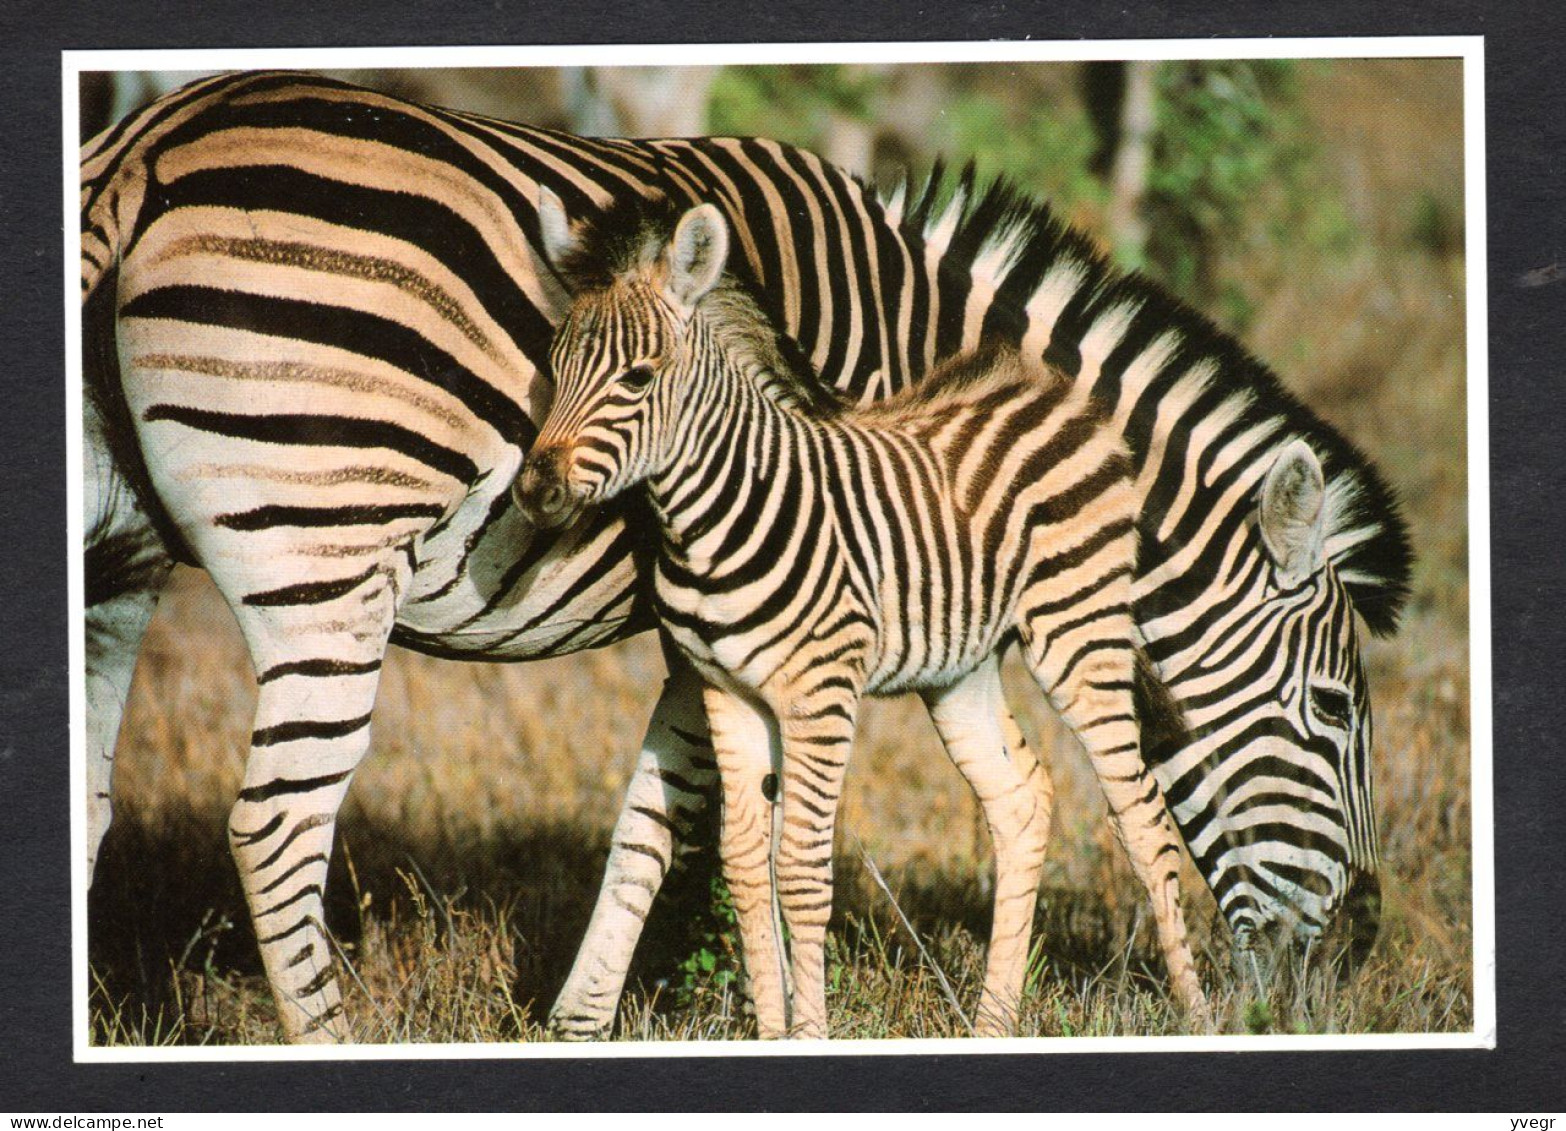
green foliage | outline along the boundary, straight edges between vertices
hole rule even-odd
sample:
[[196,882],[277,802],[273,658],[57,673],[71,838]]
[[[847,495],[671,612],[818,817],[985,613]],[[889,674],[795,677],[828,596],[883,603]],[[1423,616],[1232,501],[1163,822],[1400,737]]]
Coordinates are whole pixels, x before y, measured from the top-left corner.
[[1242,329],[1254,313],[1246,291],[1220,275],[1224,250],[1244,244],[1303,245],[1317,253],[1343,253],[1352,245],[1356,234],[1341,202],[1316,173],[1310,141],[1299,105],[1298,67],[1294,61],[1232,61],[1165,63],[1158,70],[1156,126],[1144,208],[1150,234],[1142,257],[1126,265],[1144,269],[1178,293],[1217,310],[1227,322]]
[[737,932],[737,918],[730,893],[721,877],[715,876],[710,879],[708,904],[693,932],[693,949],[678,963],[678,977],[674,984],[675,1003],[683,1008],[723,993],[737,982],[742,967]]
[[1089,169],[1098,142],[1085,112],[1080,106],[1053,106],[1041,109],[1025,105],[1002,105],[989,95],[964,91],[954,97],[945,114],[943,150],[954,160],[973,161],[982,179],[1003,176],[1068,217],[1083,208],[1100,208],[1107,197],[1107,187]]
[[[1240,331],[1255,316],[1256,278],[1235,278],[1232,265],[1270,263],[1278,271],[1291,254],[1344,256],[1360,238],[1339,195],[1319,167],[1301,103],[1301,71],[1333,64],[1269,60],[1221,60],[1158,63],[1150,162],[1143,199],[1147,243],[1111,248],[1121,266],[1142,270]],[[1102,233],[1119,112],[1118,95],[1103,99],[1066,84],[1049,98],[1013,96],[1004,88],[956,70],[949,77],[945,100],[914,158],[921,164],[942,154],[957,165],[972,160],[983,180],[1003,176],[1070,219]],[[820,150],[844,119],[874,123],[895,91],[890,73],[833,64],[727,67],[718,75],[709,104],[709,128],[713,133],[768,136]],[[1429,198],[1417,201],[1408,223],[1409,242],[1432,250],[1452,247],[1457,225]]]
[[1247,1004],[1244,1011],[1244,1021],[1246,1029],[1249,1033],[1259,1035],[1271,1032],[1273,1024],[1273,1018],[1271,1009],[1267,1001],[1259,999],[1254,999]]
[[837,64],[732,66],[722,69],[712,88],[708,108],[708,129],[715,135],[764,136],[812,148],[819,148],[836,115],[864,121],[872,117],[872,106],[885,81],[881,74]]
[[1450,205],[1430,191],[1425,189],[1414,199],[1407,229],[1408,243],[1433,257],[1440,258],[1462,252],[1464,235],[1461,217],[1454,215]]

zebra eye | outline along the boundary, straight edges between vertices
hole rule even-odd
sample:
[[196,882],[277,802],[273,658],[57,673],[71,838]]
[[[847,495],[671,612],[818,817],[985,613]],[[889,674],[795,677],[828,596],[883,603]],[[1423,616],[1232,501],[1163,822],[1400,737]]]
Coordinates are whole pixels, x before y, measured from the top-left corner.
[[645,366],[638,366],[629,370],[622,376],[621,382],[628,390],[639,391],[646,389],[654,380],[655,374],[651,369]]
[[1331,688],[1319,687],[1310,691],[1312,707],[1318,717],[1327,723],[1348,730],[1353,712],[1353,707],[1350,697],[1343,691]]

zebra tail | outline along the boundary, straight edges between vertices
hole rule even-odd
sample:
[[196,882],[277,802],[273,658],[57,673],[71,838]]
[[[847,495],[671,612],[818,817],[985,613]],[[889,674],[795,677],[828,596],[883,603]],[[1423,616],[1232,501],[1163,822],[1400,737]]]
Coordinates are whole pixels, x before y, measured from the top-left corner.
[[1155,765],[1171,753],[1189,744],[1191,736],[1182,710],[1155,667],[1140,647],[1135,652],[1135,667],[1133,697],[1140,727],[1143,758],[1150,765]]
[[139,443],[121,379],[116,336],[117,268],[107,271],[84,302],[82,319],[85,606],[87,610],[127,593],[144,592],[160,585],[172,561],[193,562],[177,527],[154,490],[146,460]]

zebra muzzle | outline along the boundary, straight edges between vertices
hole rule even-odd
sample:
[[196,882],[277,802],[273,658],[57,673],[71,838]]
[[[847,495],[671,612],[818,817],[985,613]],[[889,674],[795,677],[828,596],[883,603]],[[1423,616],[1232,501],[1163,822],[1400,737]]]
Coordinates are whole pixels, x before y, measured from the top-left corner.
[[513,487],[513,497],[524,517],[535,526],[549,528],[561,526],[571,519],[580,508],[580,502],[567,483],[564,472],[565,452],[553,448],[534,452],[527,460]]

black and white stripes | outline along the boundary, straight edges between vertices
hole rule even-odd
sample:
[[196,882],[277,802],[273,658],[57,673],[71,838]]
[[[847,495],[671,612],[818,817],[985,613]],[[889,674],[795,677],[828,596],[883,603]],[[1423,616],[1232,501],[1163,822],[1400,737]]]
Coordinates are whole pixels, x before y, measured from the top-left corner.
[[[1139,280],[1121,278],[1042,211],[1006,191],[931,183],[887,202],[810,154],[764,140],[607,141],[580,138],[417,106],[310,75],[242,74],[205,79],[138,112],[83,147],[81,218],[87,406],[89,859],[107,826],[114,739],[140,640],[171,560],[204,566],[238,613],[263,687],[254,729],[264,737],[298,723],[340,727],[370,715],[386,640],[456,659],[526,659],[601,645],[652,623],[634,559],[636,540],[612,507],[554,532],[522,524],[507,491],[551,398],[547,350],[566,296],[540,257],[539,186],[559,194],[569,215],[589,217],[649,193],[717,202],[734,237],[734,261],[802,361],[835,375],[847,400],[867,403],[909,387],[945,357],[988,341],[1048,360],[1107,402],[1132,454],[1141,501],[1137,617],[1149,650],[1195,727],[1191,746],[1153,753],[1177,818],[1242,939],[1280,921],[1318,933],[1373,876],[1368,714],[1353,617],[1389,632],[1407,582],[1408,550],[1390,496],[1366,460],[1292,398],[1230,339]],[[715,785],[693,682],[676,672],[652,721],[588,942],[555,1013],[562,1032],[583,1036],[606,1028],[647,906],[673,856],[673,828],[686,826]],[[1316,569],[1283,586],[1256,522],[1261,481],[1296,439],[1321,469]],[[234,821],[245,836],[283,816],[265,847],[235,844],[243,868],[265,860],[302,820],[327,819],[298,833],[289,862],[245,881],[258,910],[323,881],[306,868],[259,896],[294,860],[327,853],[346,778],[312,791],[274,796]],[[348,773],[367,747],[368,727],[255,746],[244,787]],[[343,1036],[330,986],[288,965],[303,944],[268,958],[291,1035]],[[315,914],[313,892],[271,919]]]

